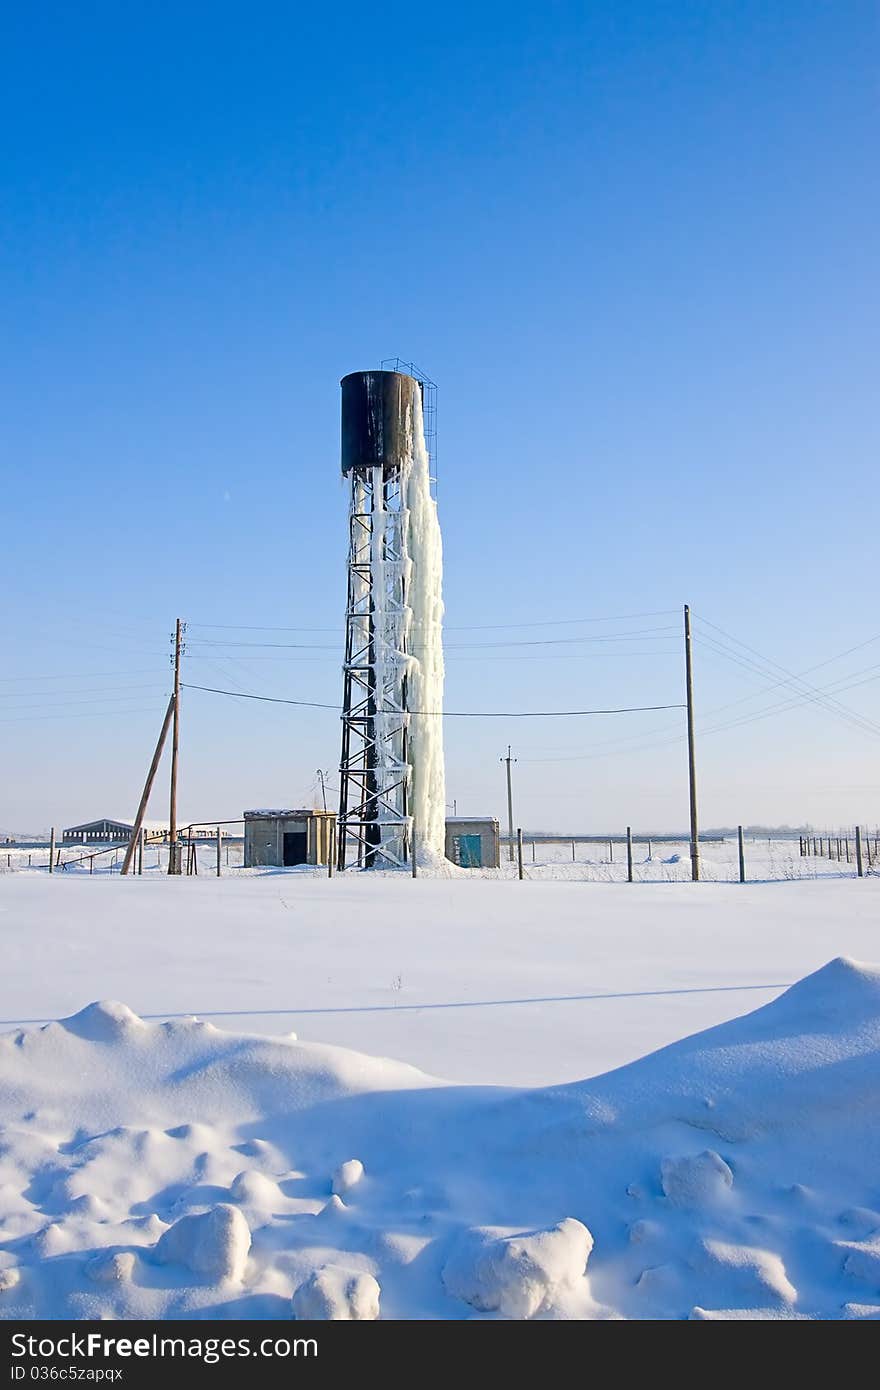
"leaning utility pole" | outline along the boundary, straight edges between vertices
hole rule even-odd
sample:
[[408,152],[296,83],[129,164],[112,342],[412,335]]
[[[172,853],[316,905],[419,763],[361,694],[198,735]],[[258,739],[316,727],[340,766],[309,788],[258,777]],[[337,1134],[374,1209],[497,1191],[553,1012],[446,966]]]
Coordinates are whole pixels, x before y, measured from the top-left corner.
[[690,831],[690,852],[693,881],[698,881],[700,876],[697,799],[695,759],[695,744],[693,690],[692,643],[689,605],[684,605],[684,623],[686,678],[688,761],[689,771]]
[[511,763],[517,761],[511,757],[511,747],[509,744],[507,757],[499,760],[506,763],[507,789],[509,835],[509,859],[512,864],[515,855],[514,848],[513,807],[512,796]]
[[[131,868],[141,835],[142,826],[153,783],[159,764],[169,725],[174,711],[175,698],[172,694],[169,702],[137,811],[129,843],[125,855],[121,871],[122,875],[127,875]],[[141,868],[143,850],[141,841]]]
[[174,645],[174,674],[172,744],[170,794],[169,835],[169,875],[180,875],[181,869],[177,848],[177,789],[179,742],[180,676],[180,665],[182,645],[182,634],[184,626],[179,618],[176,621]]

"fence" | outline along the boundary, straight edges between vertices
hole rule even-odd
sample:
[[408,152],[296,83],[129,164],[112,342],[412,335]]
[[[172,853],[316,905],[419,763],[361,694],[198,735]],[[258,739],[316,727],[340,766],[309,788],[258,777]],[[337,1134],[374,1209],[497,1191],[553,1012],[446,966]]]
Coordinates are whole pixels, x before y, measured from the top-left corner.
[[[683,835],[661,836],[622,832],[606,836],[548,836],[524,832],[514,839],[514,860],[509,860],[506,836],[502,842],[502,859],[499,869],[460,870],[449,864],[450,877],[598,882],[669,883],[690,882],[689,840]],[[741,843],[738,834],[700,838],[701,879],[708,883],[793,881],[855,877],[864,876],[880,874],[880,829],[851,828],[814,835],[765,836],[743,832]],[[225,875],[290,873],[327,874],[326,867],[301,865],[293,869],[243,869],[244,843],[239,836],[224,835],[218,840],[190,840],[184,833],[179,848],[183,875]],[[55,846],[52,870],[66,875],[119,876],[126,846],[121,843],[83,853],[83,846]],[[0,872],[48,872],[50,845],[0,846]],[[168,874],[169,846],[148,840],[131,875],[154,877]],[[369,869],[371,873],[395,872]]]

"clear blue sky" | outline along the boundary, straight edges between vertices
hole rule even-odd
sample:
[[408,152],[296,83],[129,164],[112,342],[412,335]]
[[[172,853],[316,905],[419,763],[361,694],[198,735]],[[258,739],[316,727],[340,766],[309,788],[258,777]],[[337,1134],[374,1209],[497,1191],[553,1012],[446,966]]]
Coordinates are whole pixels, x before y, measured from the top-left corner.
[[[177,613],[190,621],[187,680],[318,701],[339,700],[346,505],[338,468],[338,378],[396,353],[422,364],[440,384],[440,508],[445,539],[449,708],[509,710],[665,703],[681,700],[680,604],[797,674],[877,635],[878,33],[872,2],[446,4],[442,5],[8,4],[2,33],[2,338],[2,828],[14,830],[133,810],[168,692],[167,637]],[[503,811],[502,755],[509,740],[517,754],[517,819],[532,827],[684,826],[687,786],[677,713],[576,721],[447,721],[448,786],[460,812]],[[703,821],[880,819],[879,737],[814,703],[710,733],[792,694],[700,640],[696,652]],[[310,798],[315,770],[338,762],[338,717],[189,693],[183,710],[182,812],[207,817]],[[880,663],[880,640],[807,676],[825,687]],[[862,718],[880,722],[876,679],[838,696]],[[276,641],[304,647],[215,647],[203,643]],[[269,635],[208,624],[303,629]],[[625,641],[557,641],[632,633]],[[150,814],[165,813],[165,777]]]

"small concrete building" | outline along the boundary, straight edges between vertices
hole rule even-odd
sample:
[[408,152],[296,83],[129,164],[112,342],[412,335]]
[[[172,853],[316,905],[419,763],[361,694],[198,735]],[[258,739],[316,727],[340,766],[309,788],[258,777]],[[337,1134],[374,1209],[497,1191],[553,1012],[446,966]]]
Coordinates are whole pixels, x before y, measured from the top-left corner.
[[493,818],[477,818],[455,817],[446,820],[445,856],[460,868],[497,868],[500,864],[500,841],[498,820]]
[[291,867],[302,864],[326,865],[331,850],[336,819],[336,812],[305,809],[275,809],[244,811],[244,867]]

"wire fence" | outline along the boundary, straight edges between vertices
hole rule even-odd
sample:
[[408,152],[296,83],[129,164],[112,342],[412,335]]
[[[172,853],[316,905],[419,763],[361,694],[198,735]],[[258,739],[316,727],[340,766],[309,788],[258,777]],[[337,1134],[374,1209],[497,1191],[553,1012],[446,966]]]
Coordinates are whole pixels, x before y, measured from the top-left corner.
[[[859,844],[862,876],[880,876],[880,828],[848,828],[837,831],[779,836],[743,833],[743,863],[736,834],[700,840],[701,881],[707,883],[776,882],[859,877]],[[633,835],[631,865],[625,835],[613,834],[606,837],[532,835],[522,833],[522,880],[597,883],[683,883],[691,880],[690,846],[685,836]],[[219,858],[216,838],[182,842],[182,876],[235,876],[296,875],[327,876],[327,865],[244,868],[245,847],[242,836],[221,836]],[[52,871],[66,877],[120,877],[126,846],[125,842],[91,849],[80,844],[57,846]],[[420,867],[419,876],[506,880],[520,878],[519,846],[502,836],[499,867],[459,868],[451,863]],[[10,846],[0,846],[0,873],[49,874],[49,845]],[[141,864],[132,868],[130,879],[168,877],[170,847],[163,842],[146,842]],[[346,874],[408,876],[409,871],[348,868]]]

